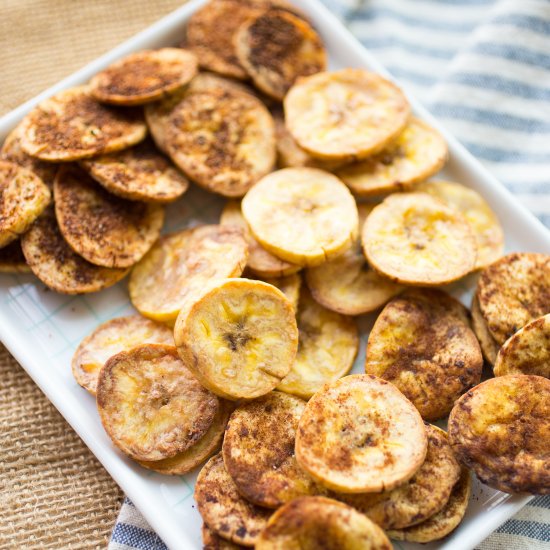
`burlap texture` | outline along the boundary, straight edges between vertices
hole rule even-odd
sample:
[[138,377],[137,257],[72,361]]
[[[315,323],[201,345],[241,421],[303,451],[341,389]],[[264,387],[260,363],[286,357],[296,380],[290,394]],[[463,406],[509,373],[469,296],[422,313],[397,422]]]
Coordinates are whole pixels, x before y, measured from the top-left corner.
[[[7,351],[0,344],[0,510],[0,548],[87,548],[105,548],[123,496],[120,490],[78,437]],[[179,6],[183,0],[0,0],[0,62],[1,72],[0,115],[4,114]]]

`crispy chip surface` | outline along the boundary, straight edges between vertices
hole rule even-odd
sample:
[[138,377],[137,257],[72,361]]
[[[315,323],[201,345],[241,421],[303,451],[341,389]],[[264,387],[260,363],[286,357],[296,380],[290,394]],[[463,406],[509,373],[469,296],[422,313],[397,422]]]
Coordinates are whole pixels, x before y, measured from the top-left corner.
[[301,288],[302,286],[302,279],[299,273],[293,274],[281,277],[260,277],[261,280],[276,287],[283,292],[292,305],[295,311],[297,311],[299,302]]
[[472,324],[473,331],[478,339],[482,353],[484,358],[490,365],[494,365],[500,346],[493,337],[488,328],[486,322],[481,313],[478,297],[474,295],[471,308]]
[[238,545],[219,536],[204,523],[203,522],[202,531],[203,550],[238,550],[245,547]]

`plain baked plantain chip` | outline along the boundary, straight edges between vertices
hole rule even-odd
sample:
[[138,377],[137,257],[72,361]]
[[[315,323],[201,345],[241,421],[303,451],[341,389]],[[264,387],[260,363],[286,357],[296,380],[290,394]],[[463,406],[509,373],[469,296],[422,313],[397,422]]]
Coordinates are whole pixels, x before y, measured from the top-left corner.
[[6,246],[28,230],[32,224],[50,203],[51,197],[50,190],[36,174],[30,170],[11,162],[0,161],[0,248]]
[[116,284],[128,273],[128,269],[115,269],[97,266],[90,263],[74,252],[63,238],[57,223],[53,206],[48,208],[21,238],[21,244],[24,256],[33,273],[47,286],[53,290],[66,294],[79,294],[95,292]]
[[101,369],[97,386],[97,405],[102,424],[115,445],[128,456],[137,460],[151,461],[164,459],[185,451],[198,442],[210,428],[221,405],[219,399],[201,385],[181,361],[174,346],[148,343],[121,352],[111,357]]
[[323,43],[316,31],[303,19],[282,9],[270,9],[241,25],[234,38],[234,43],[238,60],[252,79],[255,85],[266,94],[278,100],[282,101],[287,92],[298,78],[308,76],[326,70],[327,56]]
[[242,214],[240,201],[229,200],[223,209],[220,219],[220,225],[234,225],[243,229],[246,235],[249,248],[249,254],[247,264],[247,268],[260,277],[281,277],[298,272],[301,268],[301,266],[287,262],[272,254],[262,247],[252,235],[250,231],[247,223]]
[[423,522],[442,510],[448,501],[454,486],[459,480],[461,468],[449,444],[446,432],[435,426],[426,424],[428,440],[428,448],[425,461],[413,477],[408,481],[390,491],[376,494],[339,495],[335,498],[338,498],[367,516],[384,530],[405,528]]
[[174,163],[180,168],[194,181],[208,190],[230,197],[240,197],[262,177],[269,173],[273,168],[276,158],[274,123],[270,113],[260,100],[250,94],[234,90],[220,88],[187,93],[171,110],[165,132],[165,146]]
[[488,329],[498,344],[502,344],[516,332],[531,321],[550,312],[550,255],[531,253],[513,253],[505,256],[483,270],[479,279],[476,295],[478,299],[481,313],[487,324]]
[[297,311],[302,283],[302,279],[299,273],[293,274],[281,277],[256,277],[259,279],[281,290],[293,306],[294,310]]
[[173,166],[169,160],[159,153],[150,141],[144,141],[136,146],[120,152],[100,156],[86,161],[82,161],[81,166],[98,182],[110,192],[124,199],[147,202],[164,203],[172,202],[184,194],[188,188],[189,182],[185,176]]
[[472,189],[458,183],[438,180],[425,182],[416,186],[415,190],[426,192],[442,201],[449,206],[460,211],[471,227],[477,242],[477,255],[475,268],[480,269],[489,265],[502,256],[504,244],[504,237],[503,230],[496,215],[481,195]]
[[220,453],[210,459],[199,473],[194,494],[198,509],[206,525],[218,535],[234,543],[249,547],[254,546],[259,534],[266,525],[272,511],[250,503],[240,496],[230,474],[225,470],[222,454]]
[[507,375],[487,380],[474,388],[457,401],[449,417],[449,436],[454,452],[463,465],[472,469],[480,480],[488,486],[509,493],[550,494],[550,470],[547,465],[550,454],[550,380],[539,376],[527,375]]
[[77,382],[91,393],[95,395],[100,370],[108,359],[122,351],[127,351],[140,344],[151,343],[174,345],[173,333],[168,327],[137,315],[133,315],[109,320],[98,326],[94,331],[81,341],[73,356],[71,365],[73,374]]
[[388,536],[393,539],[419,543],[426,543],[441,539],[449,534],[459,525],[463,518],[467,508],[471,492],[471,481],[469,469],[462,468],[460,478],[453,488],[449,499],[445,506],[441,511],[419,524],[404,529],[387,531]]
[[26,261],[22,251],[20,239],[18,239],[3,247],[0,250],[0,273],[25,273],[32,272]]
[[239,277],[246,266],[248,245],[242,230],[238,228],[215,225],[204,225],[163,236],[134,268],[129,283],[129,292],[132,303],[142,315],[162,322],[174,323],[182,307],[187,303],[192,303],[200,297],[208,283],[230,277]]
[[61,232],[68,243],[77,253],[90,262],[105,267],[127,268],[139,261],[151,247],[159,237],[164,219],[164,211],[160,205],[143,203],[121,199],[109,193],[99,185],[84,171],[75,165],[60,167],[54,185],[55,212]]
[[297,310],[297,319],[299,335],[298,353],[289,373],[276,388],[280,390],[307,399],[322,388],[324,384],[338,379],[347,374],[352,368],[359,346],[359,340],[357,327],[353,319],[326,309],[314,300],[305,288],[300,294],[299,304]]
[[146,137],[147,129],[140,111],[125,109],[118,109],[100,104],[92,96],[88,85],[65,90],[42,102],[25,117],[22,123],[21,146],[26,153],[45,161],[74,161],[124,149],[141,141]]
[[98,101],[110,104],[127,106],[138,105],[158,100],[170,93],[174,92],[188,84],[197,72],[197,58],[192,52],[179,48],[163,48],[156,50],[143,50],[129,55],[115,62],[105,69],[94,76],[90,83],[91,93]]
[[[345,315],[359,315],[373,311],[381,307],[390,299],[402,290],[401,286],[383,277],[370,268],[364,255],[360,239],[358,237],[349,249],[336,258],[316,267],[308,268],[305,272],[305,279],[314,299],[324,307]],[[365,220],[374,207],[374,204],[358,204],[360,232]]]
[[542,376],[550,379],[550,313],[529,323],[517,332],[504,343],[499,352],[494,365],[494,373],[496,377],[508,374],[528,374]]
[[382,150],[400,135],[407,123],[410,113],[410,106],[402,91],[389,81],[376,74],[366,70],[349,68],[333,72],[324,72],[299,79],[289,91],[284,100],[285,121],[290,132],[300,146],[314,156],[325,159],[351,160],[359,160]]
[[232,413],[223,442],[223,455],[225,467],[235,483],[239,492],[249,501],[260,506],[271,508],[277,508],[299,496],[313,495],[324,492],[297,464],[294,454],[295,437],[296,429],[306,403],[296,397],[277,392],[272,392],[262,397],[241,405]]
[[362,241],[365,254],[370,265],[380,273],[397,282],[410,285],[433,286],[452,282],[464,276],[475,268],[477,245],[474,235],[465,218],[458,212],[426,193],[416,192],[390,195],[380,204],[376,206],[368,217],[363,228]]
[[494,365],[500,346],[493,337],[488,328],[486,322],[481,313],[478,299],[475,294],[473,297],[471,309],[472,323],[472,328],[479,342],[482,353],[484,358],[490,365]]
[[369,196],[409,189],[414,183],[425,180],[440,170],[446,162],[448,155],[447,146],[442,136],[433,128],[416,117],[412,117],[401,134],[381,152],[362,161],[343,168],[337,171],[337,175],[348,185],[354,194],[360,196]]
[[311,266],[318,265],[343,252],[350,247],[358,232],[358,215],[355,201],[348,189],[340,180],[330,173],[315,168],[287,168],[272,173],[266,176],[248,192],[242,202],[242,212],[254,236],[265,249],[281,258],[297,264]]
[[416,407],[424,419],[434,421],[447,415],[458,398],[469,389],[480,382],[483,363],[481,351],[476,336],[470,328],[467,310],[456,300],[442,291],[434,289],[410,289],[389,302],[378,317],[369,336],[366,353],[365,372],[385,379],[394,384]]
[[181,357],[205,387],[222,397],[234,400],[256,398],[272,391],[288,373],[294,361],[298,345],[298,332],[293,306],[280,290],[264,282],[246,279],[227,279],[212,284],[191,307],[182,309],[175,324],[174,337]]
[[296,455],[299,465],[323,485],[337,492],[354,493],[377,492],[391,489],[408,480],[415,474],[424,461],[427,450],[427,438],[425,426],[417,410],[394,385],[373,375],[349,375],[326,385],[310,399],[299,422],[296,439]]
[[392,547],[383,530],[365,516],[352,508],[340,502],[324,497],[315,496],[298,498],[288,503],[278,510],[269,520],[267,526],[260,535],[255,546],[256,550],[317,550],[321,549],[332,550],[391,550]]

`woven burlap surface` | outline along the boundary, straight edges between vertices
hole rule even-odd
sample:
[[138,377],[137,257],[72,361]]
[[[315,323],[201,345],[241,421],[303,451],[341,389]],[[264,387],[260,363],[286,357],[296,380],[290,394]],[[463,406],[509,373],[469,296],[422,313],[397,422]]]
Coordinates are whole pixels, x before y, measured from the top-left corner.
[[[105,548],[120,505],[122,494],[110,477],[75,433],[1,344],[0,347],[0,548],[86,548]],[[1,71],[0,116],[66,76],[182,4],[182,0],[22,0],[0,0],[0,63]]]

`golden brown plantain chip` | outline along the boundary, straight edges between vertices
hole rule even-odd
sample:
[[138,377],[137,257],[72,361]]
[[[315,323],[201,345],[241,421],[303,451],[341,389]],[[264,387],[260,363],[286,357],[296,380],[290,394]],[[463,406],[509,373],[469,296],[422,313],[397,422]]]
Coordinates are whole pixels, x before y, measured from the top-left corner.
[[96,292],[113,285],[119,281],[128,273],[128,269],[112,269],[91,264],[73,251],[63,238],[57,223],[53,206],[48,208],[21,238],[21,244],[24,256],[33,273],[47,286],[53,290],[66,294],[78,294]]
[[230,197],[240,197],[262,177],[272,171],[276,157],[274,126],[273,120],[269,112],[260,100],[249,94],[233,90],[221,88],[188,93],[171,109],[165,132],[165,146],[174,163],[186,173],[191,179],[208,190]]
[[174,336],[180,355],[203,385],[218,395],[233,400],[257,398],[270,392],[290,370],[295,358],[298,345],[298,332],[293,306],[280,290],[264,282],[246,279],[226,279],[209,285],[206,291],[191,307],[182,309],[176,322]]
[[81,341],[73,356],[71,365],[73,374],[77,382],[95,396],[100,370],[108,359],[122,351],[127,351],[140,344],[151,343],[174,345],[173,333],[168,327],[137,315],[133,315],[109,320],[98,326],[94,331]]
[[232,479],[225,469],[221,452],[208,461],[199,474],[195,488],[195,499],[199,511],[206,525],[219,536],[234,543],[249,547],[254,545],[259,534],[266,525],[272,511],[250,503],[240,496]]
[[339,71],[318,73],[312,76],[301,78],[289,91],[284,100],[285,121],[290,132],[300,146],[314,156],[325,159],[351,160],[359,160],[382,150],[404,130],[410,116],[410,107],[406,98],[400,89],[391,82],[372,72],[362,69],[347,68]]
[[278,100],[282,100],[290,88],[299,77],[308,76],[325,70],[327,65],[327,55],[321,39],[314,29],[303,19],[282,9],[271,9],[242,24],[234,37],[234,43],[238,60],[252,79],[255,85],[266,94]]
[[369,196],[409,189],[414,184],[428,178],[440,170],[446,162],[448,155],[447,146],[441,135],[433,128],[416,117],[412,117],[401,134],[381,152],[362,161],[348,166],[337,171],[337,175],[348,185],[354,194],[360,196]]
[[473,297],[471,309],[472,325],[473,330],[480,344],[480,347],[484,358],[490,365],[494,365],[500,347],[491,334],[483,317],[480,310],[478,298],[475,294]]
[[284,261],[264,249],[252,235],[250,231],[247,223],[242,214],[240,202],[231,200],[227,202],[221,214],[220,221],[220,225],[234,225],[243,229],[246,236],[249,248],[249,254],[247,264],[247,268],[260,277],[280,277],[295,273],[301,269],[301,266]]
[[50,203],[51,197],[50,190],[36,174],[30,170],[12,162],[0,161],[0,248],[6,246],[28,230],[32,224]]
[[229,417],[233,408],[233,404],[220,398],[220,406],[207,432],[193,445],[190,448],[183,452],[162,460],[149,462],[143,461],[138,461],[141,466],[165,475],[182,475],[187,474],[220,450],[220,449]]
[[296,455],[299,465],[323,485],[335,491],[349,493],[377,492],[391,489],[409,480],[424,462],[427,450],[427,438],[425,426],[417,410],[392,384],[373,375],[349,375],[326,385],[310,399],[300,420],[296,437]]
[[120,152],[100,156],[86,161],[82,161],[81,166],[98,182],[108,191],[124,199],[147,202],[166,203],[174,201],[185,193],[189,185],[187,178],[173,166],[169,160],[159,153],[150,141],[144,141],[136,146]]
[[238,550],[246,547],[238,545],[219,536],[204,523],[201,530],[202,534],[203,550]]
[[513,253],[505,256],[483,270],[479,279],[476,293],[479,303],[481,313],[487,324],[489,331],[497,343],[501,345],[516,332],[531,321],[550,312],[550,255],[531,253]]
[[325,492],[297,464],[294,454],[295,432],[306,403],[296,397],[277,392],[272,392],[251,402],[240,405],[231,415],[223,443],[223,455],[225,467],[235,483],[240,494],[250,502],[268,508],[277,508],[299,496],[313,495]]
[[508,374],[530,374],[550,378],[550,313],[531,322],[518,331],[504,343],[499,352],[494,365],[494,376],[500,376]]
[[416,192],[390,195],[380,205],[376,206],[368,217],[363,228],[362,237],[363,248],[370,265],[382,274],[397,282],[412,285],[431,286],[444,284],[457,280],[473,270],[475,266],[477,246],[475,238],[469,225],[462,215],[426,193]]
[[31,270],[26,261],[22,251],[20,239],[18,239],[3,247],[0,250],[0,273],[29,273]]
[[342,503],[328,498],[316,496],[298,498],[288,503],[277,511],[270,519],[266,527],[260,535],[255,546],[256,550],[391,550],[392,546],[383,531],[374,523],[365,516],[352,508]]
[[434,421],[447,415],[458,398],[469,389],[480,382],[483,363],[481,351],[476,336],[470,328],[467,310],[456,300],[442,291],[434,289],[410,289],[389,302],[378,317],[369,336],[366,354],[365,372],[385,379],[394,384],[416,407],[424,419]]
[[22,123],[21,146],[26,153],[45,161],[70,161],[82,159],[127,148],[145,139],[147,129],[140,112],[128,109],[119,110],[99,103],[92,97],[88,85],[65,90],[42,102],[25,117]]
[[449,437],[454,451],[461,463],[472,470],[482,482],[493,488],[510,493],[550,494],[550,470],[547,463],[550,452],[550,380],[539,376],[527,375],[507,375],[487,380],[474,388],[457,401],[449,417]]
[[470,497],[471,491],[471,481],[469,469],[462,468],[460,479],[454,486],[449,499],[444,508],[439,512],[433,516],[419,524],[404,529],[387,531],[388,536],[393,539],[419,543],[426,543],[441,539],[451,533],[460,523],[466,511]]
[[240,277],[246,264],[248,246],[241,229],[216,225],[204,225],[163,236],[133,269],[129,284],[129,292],[132,303],[142,315],[160,321],[173,323],[184,304],[194,302],[200,297],[208,283],[230,277]]
[[197,72],[197,58],[192,52],[179,48],[167,48],[155,50],[143,50],[129,55],[115,62],[92,78],[90,85],[92,95],[99,101],[110,104],[128,106],[139,105],[161,99],[167,94],[174,92],[188,84]]
[[[314,299],[324,307],[345,315],[358,315],[376,310],[382,306],[390,299],[402,290],[401,286],[383,277],[370,268],[364,255],[360,239],[358,237],[349,249],[336,258],[317,267],[309,268],[305,271],[305,279]],[[359,222],[360,232],[365,220],[374,207],[374,204],[358,204]]]
[[348,373],[352,367],[359,348],[359,340],[357,327],[353,319],[326,309],[313,300],[309,292],[305,288],[300,294],[299,305],[297,309],[297,318],[299,334],[298,353],[289,374],[282,380],[276,389],[308,399],[322,388],[324,384],[334,381]]
[[390,491],[376,494],[371,493],[352,495],[341,495],[335,496],[367,516],[384,530],[405,528],[423,522],[442,510],[448,501],[454,486],[459,480],[461,468],[449,444],[446,432],[430,424],[426,424],[428,443],[426,459],[420,468],[410,480]]
[[127,268],[132,266],[141,259],[159,237],[164,219],[164,211],[160,205],[129,201],[116,197],[105,190],[80,168],[74,165],[60,167],[54,185],[55,211],[61,232],[68,243],[77,253],[90,262],[105,267]]
[[101,369],[97,386],[97,405],[102,424],[115,445],[128,456],[137,460],[151,461],[164,459],[185,451],[195,444],[207,433],[221,405],[219,399],[200,384],[180,359],[174,346],[148,343],[120,352],[109,359]]

